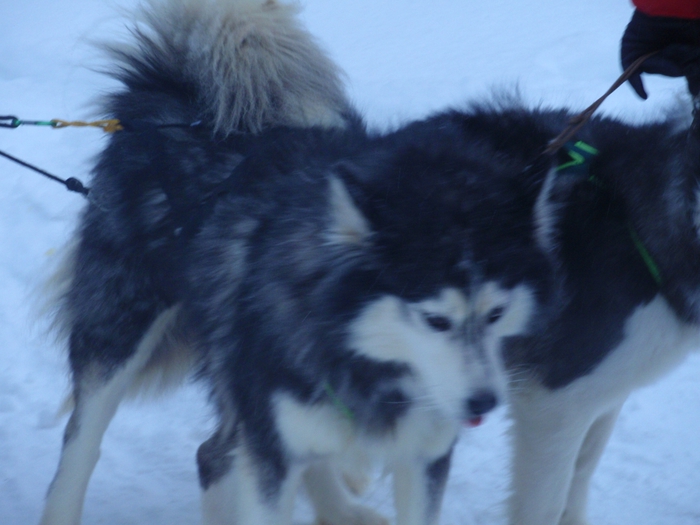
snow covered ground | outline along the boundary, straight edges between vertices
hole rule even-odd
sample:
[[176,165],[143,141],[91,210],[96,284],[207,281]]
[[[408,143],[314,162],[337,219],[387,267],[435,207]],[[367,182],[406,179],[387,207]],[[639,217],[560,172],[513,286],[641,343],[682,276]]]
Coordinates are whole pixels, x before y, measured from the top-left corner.
[[[390,126],[451,105],[487,96],[493,88],[520,89],[526,101],[583,108],[603,93],[618,75],[618,40],[632,12],[627,0],[492,0],[483,3],[472,0],[303,0],[307,24],[346,72],[352,97],[374,127]],[[23,525],[37,522],[43,497],[57,462],[64,420],[53,417],[67,388],[66,368],[60,348],[43,334],[45,325],[36,315],[37,291],[75,225],[83,198],[0,158],[0,525]],[[672,376],[630,397],[594,480],[590,513],[593,525],[697,525],[700,521],[700,356],[693,356]],[[156,402],[123,406],[107,433],[101,457],[87,496],[84,524],[198,524],[199,506],[194,456],[198,444],[205,439],[212,420],[201,391],[194,384]],[[94,117],[90,103],[115,84],[92,70],[101,63],[89,42],[124,35],[121,9],[135,5],[135,0],[21,0],[0,1],[0,115],[12,114],[27,119],[78,119]],[[442,520],[445,525],[504,524],[502,503],[506,495],[507,423],[501,411],[476,430],[466,432],[457,453]],[[92,157],[106,140],[98,130],[0,129],[0,149],[66,177],[86,179]],[[682,80],[647,79],[650,100],[642,103],[625,85],[604,104],[602,111],[631,120],[653,118],[663,113],[685,89]],[[390,495],[384,483],[369,493],[369,501],[390,513]],[[299,521],[309,520],[302,510]]]

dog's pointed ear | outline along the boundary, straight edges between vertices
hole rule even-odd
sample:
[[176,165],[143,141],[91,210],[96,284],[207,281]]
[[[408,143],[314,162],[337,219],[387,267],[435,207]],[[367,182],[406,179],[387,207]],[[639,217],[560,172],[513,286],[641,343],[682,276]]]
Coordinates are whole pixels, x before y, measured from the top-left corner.
[[364,215],[353,198],[346,184],[339,175],[330,176],[329,188],[330,227],[328,233],[328,240],[334,244],[351,245],[365,245],[372,233],[369,222]]
[[540,153],[531,160],[526,163],[522,171],[522,175],[519,177],[521,181],[523,193],[534,202],[539,199],[541,194],[548,188],[548,183],[551,183],[552,169],[556,167],[555,159],[552,156]]
[[556,249],[559,232],[559,223],[568,201],[575,187],[583,181],[581,177],[562,174],[556,165],[552,164],[546,173],[533,209],[533,218],[535,229],[535,239],[540,248],[547,252],[551,253]]

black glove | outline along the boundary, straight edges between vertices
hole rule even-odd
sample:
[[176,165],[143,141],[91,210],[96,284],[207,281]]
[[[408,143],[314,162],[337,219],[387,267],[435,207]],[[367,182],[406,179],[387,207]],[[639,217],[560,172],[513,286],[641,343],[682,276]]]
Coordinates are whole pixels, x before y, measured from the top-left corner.
[[691,94],[696,98],[700,92],[700,19],[686,19],[666,17],[653,17],[636,10],[624,33],[621,43],[621,62],[624,70],[637,59],[653,51],[658,52],[646,60],[638,70],[628,80],[636,92],[643,99],[647,98],[641,78],[641,73],[659,74],[672,77],[686,77]]

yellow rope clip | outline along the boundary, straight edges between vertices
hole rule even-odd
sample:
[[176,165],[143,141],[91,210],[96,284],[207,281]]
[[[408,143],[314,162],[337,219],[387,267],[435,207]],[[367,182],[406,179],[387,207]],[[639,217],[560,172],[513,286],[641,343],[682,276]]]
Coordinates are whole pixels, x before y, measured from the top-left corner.
[[58,119],[53,119],[51,121],[53,128],[62,128],[71,126],[78,127],[84,127],[88,126],[93,127],[97,127],[108,133],[113,133],[124,129],[119,120],[117,119],[100,120],[91,122],[77,121],[66,121]]

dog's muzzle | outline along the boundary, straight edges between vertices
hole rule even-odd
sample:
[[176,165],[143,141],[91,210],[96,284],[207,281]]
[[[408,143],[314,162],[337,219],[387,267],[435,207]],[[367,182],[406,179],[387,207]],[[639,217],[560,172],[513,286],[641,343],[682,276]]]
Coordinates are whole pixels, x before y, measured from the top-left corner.
[[466,425],[474,427],[482,423],[483,415],[494,409],[498,403],[498,399],[496,395],[493,391],[484,389],[476,392],[469,397],[465,403]]

